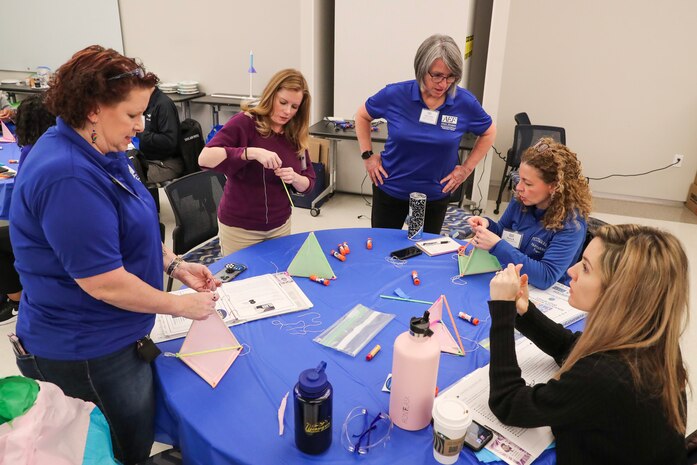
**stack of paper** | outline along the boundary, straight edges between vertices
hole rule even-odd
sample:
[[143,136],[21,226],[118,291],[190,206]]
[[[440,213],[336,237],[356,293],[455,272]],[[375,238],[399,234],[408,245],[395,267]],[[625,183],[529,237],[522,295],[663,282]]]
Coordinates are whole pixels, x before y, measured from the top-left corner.
[[431,257],[443,254],[456,252],[462,245],[450,237],[444,236],[435,239],[431,239],[420,241],[415,243],[415,246]]

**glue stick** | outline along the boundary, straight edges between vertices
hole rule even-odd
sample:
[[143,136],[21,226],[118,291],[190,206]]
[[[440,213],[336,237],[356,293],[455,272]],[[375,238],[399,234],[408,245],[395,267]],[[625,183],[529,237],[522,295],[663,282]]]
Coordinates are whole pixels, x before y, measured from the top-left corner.
[[413,271],[412,271],[411,275],[414,285],[418,285],[417,286],[420,284],[420,280],[418,276],[418,274],[416,270],[415,270]]
[[368,250],[372,250],[373,245],[372,242],[372,238],[368,238],[366,242],[366,247]]
[[330,281],[329,280],[324,278],[320,278],[315,275],[312,275],[308,278],[311,279],[311,280],[324,285],[324,286],[328,286],[330,283]]
[[331,250],[330,254],[342,262],[346,260],[346,257],[338,252],[334,251],[336,250]]

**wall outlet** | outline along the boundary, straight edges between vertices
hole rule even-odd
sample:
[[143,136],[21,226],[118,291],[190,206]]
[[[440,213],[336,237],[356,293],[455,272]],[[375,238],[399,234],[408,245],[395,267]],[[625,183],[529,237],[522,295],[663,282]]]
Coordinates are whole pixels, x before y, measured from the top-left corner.
[[684,156],[680,154],[675,154],[677,155],[674,155],[673,163],[672,167],[674,168],[678,168],[682,166],[682,163]]

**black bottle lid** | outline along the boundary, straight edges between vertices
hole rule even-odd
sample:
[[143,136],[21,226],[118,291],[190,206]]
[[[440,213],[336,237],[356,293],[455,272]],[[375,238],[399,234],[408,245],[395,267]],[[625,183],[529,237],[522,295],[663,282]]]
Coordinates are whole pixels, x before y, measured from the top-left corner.
[[412,317],[410,321],[410,332],[417,336],[425,337],[429,337],[433,335],[433,332],[430,328],[430,324],[429,319],[430,313],[427,311],[425,311],[423,317]]
[[326,362],[322,361],[317,368],[309,369],[305,370],[300,373],[298,383],[300,392],[303,397],[312,398],[320,397],[326,390],[329,384],[325,371],[326,366]]

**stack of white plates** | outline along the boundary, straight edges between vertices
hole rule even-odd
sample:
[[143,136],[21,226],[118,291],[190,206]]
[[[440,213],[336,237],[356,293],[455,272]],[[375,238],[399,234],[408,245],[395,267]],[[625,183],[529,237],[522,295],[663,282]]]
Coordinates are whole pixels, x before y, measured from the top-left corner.
[[0,81],[0,84],[8,84],[19,85],[20,81],[16,79],[4,79]]
[[188,95],[195,94],[199,92],[198,83],[197,81],[180,81],[178,84],[178,88],[177,90],[179,94]]
[[159,83],[158,86],[163,93],[171,94],[172,93],[177,93],[178,91],[178,84],[173,82],[165,82],[163,83]]

